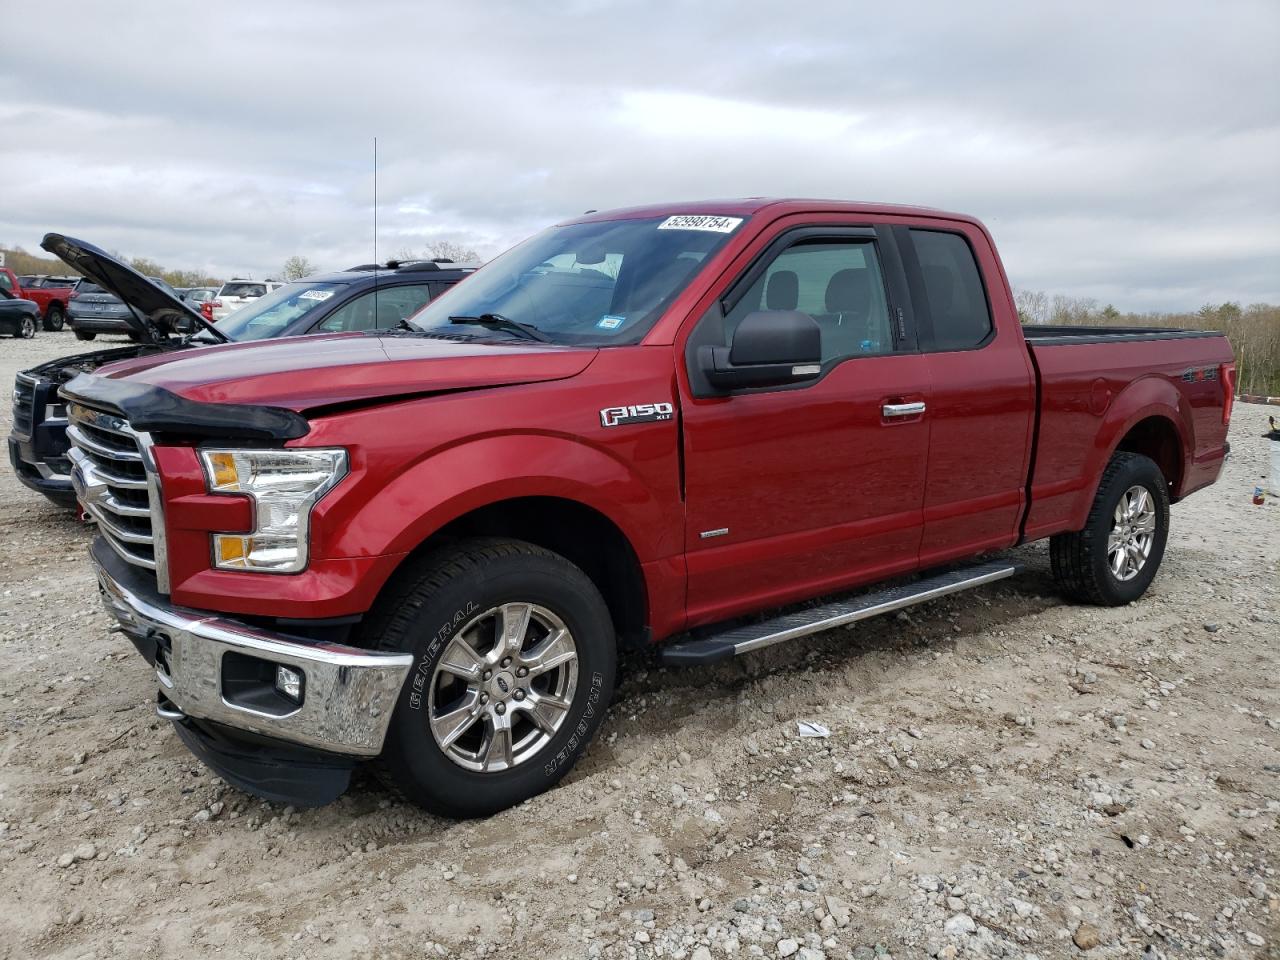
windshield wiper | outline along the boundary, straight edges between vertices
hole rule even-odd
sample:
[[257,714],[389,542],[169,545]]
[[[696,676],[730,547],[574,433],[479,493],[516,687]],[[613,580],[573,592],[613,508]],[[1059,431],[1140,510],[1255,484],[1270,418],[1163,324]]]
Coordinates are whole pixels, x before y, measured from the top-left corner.
[[512,332],[524,338],[541,342],[550,342],[548,337],[535,327],[531,325],[512,320],[500,314],[489,312],[474,316],[459,315],[449,317],[450,323],[455,324],[474,324],[497,330]]

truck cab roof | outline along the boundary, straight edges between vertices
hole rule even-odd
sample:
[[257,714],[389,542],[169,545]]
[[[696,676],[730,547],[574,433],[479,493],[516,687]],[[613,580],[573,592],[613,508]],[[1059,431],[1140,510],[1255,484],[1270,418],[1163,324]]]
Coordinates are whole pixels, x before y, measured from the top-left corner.
[[562,225],[573,223],[686,215],[720,215],[746,218],[767,212],[772,219],[794,213],[825,212],[874,216],[927,216],[981,225],[980,221],[970,215],[921,206],[812,198],[786,198],[751,197],[745,198],[683,202],[665,202],[626,208],[587,212],[579,216],[563,221]]

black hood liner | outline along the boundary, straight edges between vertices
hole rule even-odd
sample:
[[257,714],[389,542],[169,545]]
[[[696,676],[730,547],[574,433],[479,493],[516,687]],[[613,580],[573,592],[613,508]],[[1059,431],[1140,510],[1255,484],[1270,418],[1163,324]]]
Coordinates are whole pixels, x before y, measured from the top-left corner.
[[62,388],[61,393],[66,399],[118,412],[126,418],[135,430],[151,433],[177,434],[182,436],[269,441],[283,441],[301,438],[309,432],[309,423],[302,415],[283,408],[255,405],[202,403],[193,401],[154,385],[81,373]]
[[141,273],[88,242],[55,233],[47,233],[40,244],[42,248],[58,257],[115,296],[141,316],[130,316],[127,322],[134,331],[148,342],[159,342],[178,332],[183,322],[213,330],[218,339],[225,341],[226,336],[212,327],[199,312],[158,286]]

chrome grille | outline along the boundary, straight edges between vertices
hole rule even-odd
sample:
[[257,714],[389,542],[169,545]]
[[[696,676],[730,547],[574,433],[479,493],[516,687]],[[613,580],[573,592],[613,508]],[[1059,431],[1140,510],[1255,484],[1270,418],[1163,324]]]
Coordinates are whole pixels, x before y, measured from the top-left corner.
[[150,435],[133,430],[124,418],[72,402],[68,407],[68,436],[73,446],[69,455],[73,462],[72,482],[78,498],[86,513],[97,525],[106,542],[125,560],[134,565],[156,572],[159,589],[167,591],[160,490],[152,459]]
[[31,436],[34,419],[34,406],[36,383],[34,379],[22,374],[18,374],[15,380],[15,385],[13,393],[13,422],[15,432],[25,437]]

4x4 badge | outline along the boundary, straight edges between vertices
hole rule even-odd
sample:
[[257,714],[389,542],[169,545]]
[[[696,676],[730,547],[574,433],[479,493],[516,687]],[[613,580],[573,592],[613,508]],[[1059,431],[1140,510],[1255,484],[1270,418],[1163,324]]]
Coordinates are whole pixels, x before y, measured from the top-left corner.
[[611,407],[600,410],[600,419],[602,427],[613,427],[619,425],[670,420],[673,415],[673,404],[668,402],[660,402],[625,406]]

